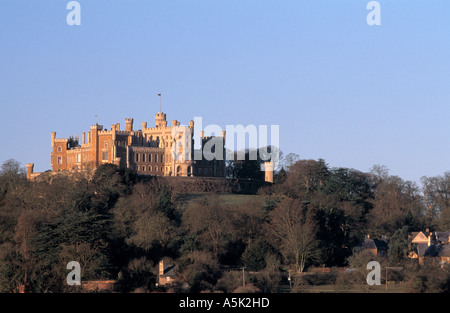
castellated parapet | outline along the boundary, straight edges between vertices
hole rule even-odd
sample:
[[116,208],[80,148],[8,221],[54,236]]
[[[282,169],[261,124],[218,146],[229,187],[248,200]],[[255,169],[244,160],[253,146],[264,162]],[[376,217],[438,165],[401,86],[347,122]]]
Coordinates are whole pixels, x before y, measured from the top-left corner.
[[[172,119],[171,126],[167,126],[166,113],[158,112],[155,116],[155,127],[148,127],[147,122],[143,122],[141,130],[133,130],[134,118],[125,118],[125,130],[120,130],[120,123],[111,124],[111,130],[104,129],[103,125],[96,124],[90,126],[90,131],[82,133],[81,142],[79,142],[78,137],[56,138],[56,132],[51,132],[51,165],[53,173],[94,169],[103,164],[108,163],[115,164],[121,168],[130,168],[136,170],[139,175],[154,176],[180,176],[225,177],[225,160],[194,160],[193,156],[194,138],[194,121],[189,121],[189,127],[192,151],[183,151],[183,158],[174,158],[173,148],[183,146],[179,141],[180,137],[172,138],[173,127],[180,126],[180,122]],[[30,163],[27,166],[27,178],[35,177],[40,173],[34,173],[34,164]],[[204,137],[201,130],[201,147],[210,139],[215,137]],[[225,138],[225,132],[222,132],[222,137]]]

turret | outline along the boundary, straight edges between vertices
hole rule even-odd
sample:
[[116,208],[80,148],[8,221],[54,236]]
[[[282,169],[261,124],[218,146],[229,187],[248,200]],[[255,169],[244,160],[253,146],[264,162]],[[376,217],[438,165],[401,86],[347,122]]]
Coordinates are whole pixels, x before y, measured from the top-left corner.
[[127,118],[125,119],[126,127],[126,131],[130,132],[133,131],[133,120],[134,122],[133,118]]
[[274,166],[272,162],[266,162],[264,163],[265,177],[265,181],[268,182],[273,183],[273,166]]
[[32,175],[34,171],[34,163],[28,163],[26,164],[27,172],[27,179],[30,180]]
[[156,114],[155,115],[155,121],[156,127],[165,127],[167,124],[166,118],[166,114],[160,112]]
[[51,144],[52,148],[53,148],[55,144],[56,132],[51,132]]

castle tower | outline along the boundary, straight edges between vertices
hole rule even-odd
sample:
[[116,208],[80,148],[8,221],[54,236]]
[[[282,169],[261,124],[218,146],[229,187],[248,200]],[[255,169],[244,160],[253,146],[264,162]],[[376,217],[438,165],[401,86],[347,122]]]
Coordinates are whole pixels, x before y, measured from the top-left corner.
[[166,114],[160,112],[156,114],[155,115],[155,121],[156,127],[163,127],[167,126],[166,115]]
[[27,179],[30,180],[32,175],[34,171],[34,163],[28,163],[26,164],[27,172]]
[[268,182],[273,183],[273,163],[271,162],[264,162],[265,177],[265,181]]
[[129,132],[133,131],[133,120],[134,122],[133,118],[127,118],[125,119],[126,127],[126,131]]

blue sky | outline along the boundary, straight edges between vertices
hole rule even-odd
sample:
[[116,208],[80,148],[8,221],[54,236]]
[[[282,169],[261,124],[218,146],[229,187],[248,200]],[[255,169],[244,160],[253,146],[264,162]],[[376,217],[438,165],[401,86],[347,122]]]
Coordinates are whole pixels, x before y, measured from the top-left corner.
[[440,175],[450,169],[450,75],[450,0],[381,0],[381,26],[369,26],[366,22],[368,0],[276,0],[169,0],[151,1],[81,0],[81,26],[70,26],[66,24],[67,0],[2,0],[0,4],[0,121],[2,126],[0,164],[12,157],[23,164],[34,161],[36,172],[50,169],[50,131],[56,131],[58,139],[80,134],[97,121],[107,127],[119,121],[123,129],[125,117],[133,117],[137,129],[144,121],[154,126],[154,115],[159,109],[158,93],[163,93],[163,109],[169,121],[176,119],[186,124],[197,115],[203,118],[203,125],[217,124],[225,128],[228,124],[280,125],[280,148],[285,154],[296,153],[303,159],[324,159],[331,167],[348,167],[367,172],[375,163],[387,166],[392,174],[407,180],[419,181],[420,177]]

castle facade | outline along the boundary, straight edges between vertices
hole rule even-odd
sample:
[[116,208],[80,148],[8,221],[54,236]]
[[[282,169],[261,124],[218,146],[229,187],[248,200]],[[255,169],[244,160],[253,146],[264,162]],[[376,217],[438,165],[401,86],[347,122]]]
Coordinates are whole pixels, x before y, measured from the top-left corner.
[[[173,120],[171,125],[167,125],[166,114],[160,112],[155,115],[155,127],[148,127],[146,122],[142,122],[142,129],[134,130],[133,118],[125,118],[125,130],[121,130],[119,123],[111,125],[109,130],[98,124],[92,125],[87,133],[83,132],[81,142],[78,137],[56,138],[56,132],[51,132],[51,166],[53,172],[74,171],[94,169],[103,164],[108,163],[114,164],[121,168],[129,168],[135,170],[140,175],[150,176],[225,177],[225,132],[221,132],[222,137],[203,137],[204,132],[200,130],[200,150],[194,150],[194,121],[190,121],[188,126],[182,127],[179,121]],[[214,149],[223,153],[222,157],[212,159],[203,157],[203,148],[211,139],[214,143]],[[30,180],[39,174],[33,172],[34,164],[30,163],[27,167],[27,176]]]

